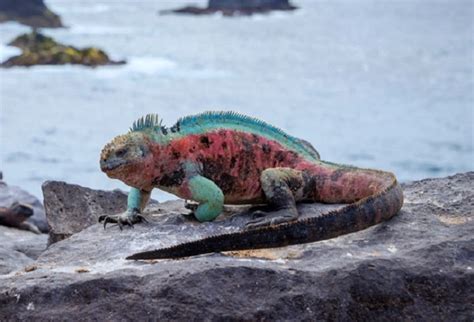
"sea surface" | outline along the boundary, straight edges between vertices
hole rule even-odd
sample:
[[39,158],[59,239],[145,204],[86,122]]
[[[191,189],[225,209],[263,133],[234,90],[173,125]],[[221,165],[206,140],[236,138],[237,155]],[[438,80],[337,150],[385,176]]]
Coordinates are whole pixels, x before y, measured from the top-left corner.
[[[402,182],[428,177],[439,177],[473,169],[473,65],[473,1],[439,1],[415,0],[411,1],[363,0],[340,1],[292,0],[301,10],[248,17],[226,18],[220,15],[204,16],[159,16],[158,11],[188,4],[189,0],[180,1],[100,0],[48,0],[47,5],[60,15],[69,28],[43,31],[59,41],[76,46],[99,46],[116,59],[127,59],[128,65],[93,68],[78,66],[48,66],[0,69],[0,169],[8,183],[18,185],[41,198],[41,184],[46,180],[60,180],[100,189],[126,188],[121,182],[107,178],[100,170],[98,159],[103,145],[116,135],[126,132],[133,121],[146,113],[158,113],[170,127],[179,117],[208,110],[233,110],[260,118],[312,143],[325,160],[393,171]],[[5,46],[9,41],[29,29],[16,23],[0,24],[0,55],[2,60],[16,53],[16,49]],[[153,196],[161,201],[174,196],[156,191]],[[207,1],[193,1],[203,5]]]

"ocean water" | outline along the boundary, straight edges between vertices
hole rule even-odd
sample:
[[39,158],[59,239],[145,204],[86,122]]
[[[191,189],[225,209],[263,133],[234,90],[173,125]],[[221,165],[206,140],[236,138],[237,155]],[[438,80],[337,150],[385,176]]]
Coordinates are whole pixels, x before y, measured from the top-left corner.
[[[46,3],[62,17],[67,29],[43,30],[60,41],[80,47],[92,45],[104,48],[114,59],[128,59],[127,65],[91,69],[79,66],[45,66],[0,70],[0,167],[9,183],[21,186],[40,197],[42,181],[61,180],[100,189],[127,188],[118,181],[109,179],[99,169],[98,158],[103,145],[116,135],[126,132],[135,119],[147,113],[159,113],[166,124],[171,125],[181,116],[209,110],[232,110],[258,117],[312,143],[326,160],[393,171],[401,181],[443,176],[473,169],[473,47],[473,1],[379,0],[338,1],[292,0],[302,9],[289,13],[274,13],[263,16],[225,18],[219,15],[198,17],[188,16],[160,16],[157,11],[182,6],[190,1],[85,0],[50,0]],[[0,24],[0,55],[3,60],[17,52],[4,44],[29,28],[14,23]],[[161,200],[173,197],[156,191],[154,197]],[[205,1],[193,1],[204,5]]]

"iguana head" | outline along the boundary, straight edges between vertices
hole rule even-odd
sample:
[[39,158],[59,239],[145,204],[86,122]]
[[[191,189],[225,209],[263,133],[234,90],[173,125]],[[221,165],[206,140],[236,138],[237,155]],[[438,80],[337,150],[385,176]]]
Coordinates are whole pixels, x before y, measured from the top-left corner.
[[111,142],[106,145],[101,152],[100,163],[101,170],[106,173],[108,177],[118,179],[133,187],[142,188],[149,185],[148,181],[151,176],[150,174],[153,169],[153,157],[150,146],[150,138],[145,133],[139,132],[129,132],[129,133],[115,137]]

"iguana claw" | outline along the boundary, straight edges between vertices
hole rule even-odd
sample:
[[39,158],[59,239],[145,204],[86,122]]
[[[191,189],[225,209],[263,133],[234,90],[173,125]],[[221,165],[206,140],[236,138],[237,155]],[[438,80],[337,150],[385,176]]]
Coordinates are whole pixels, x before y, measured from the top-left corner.
[[199,205],[198,203],[191,201],[191,202],[187,200],[185,200],[185,205],[183,206],[187,209],[193,211],[191,212],[195,212]]
[[112,215],[101,215],[98,220],[100,224],[103,220],[104,229],[106,229],[107,223],[116,223],[119,227],[121,231],[124,225],[132,227],[135,223],[144,222],[148,222],[146,218],[136,210],[128,210],[120,214]]

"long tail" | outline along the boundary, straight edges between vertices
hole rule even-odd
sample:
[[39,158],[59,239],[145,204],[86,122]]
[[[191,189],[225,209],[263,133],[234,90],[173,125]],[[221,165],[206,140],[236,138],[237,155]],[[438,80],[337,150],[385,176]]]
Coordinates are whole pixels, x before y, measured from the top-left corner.
[[393,179],[391,183],[379,192],[342,208],[318,217],[308,218],[263,228],[213,236],[195,241],[183,243],[172,247],[137,253],[125,258],[134,260],[145,259],[154,259],[177,258],[185,257],[208,253],[225,251],[279,247],[283,246],[313,242],[323,240],[358,231],[392,218],[400,210],[403,204],[403,192],[394,176],[390,174]]

